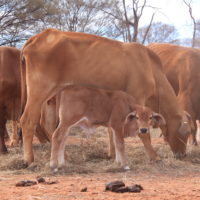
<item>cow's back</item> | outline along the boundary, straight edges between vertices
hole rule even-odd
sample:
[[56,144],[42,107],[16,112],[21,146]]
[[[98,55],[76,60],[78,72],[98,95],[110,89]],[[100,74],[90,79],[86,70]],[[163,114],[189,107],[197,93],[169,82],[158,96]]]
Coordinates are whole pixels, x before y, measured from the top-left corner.
[[[52,29],[48,29],[30,39],[24,47],[23,54],[29,66],[40,68],[43,75],[42,79],[48,80],[50,78],[55,82],[62,85],[74,83],[79,84],[100,87],[106,89],[113,89],[124,90],[134,95],[137,100],[141,102],[145,100],[140,98],[145,91],[147,97],[151,96],[155,89],[155,82],[153,78],[152,66],[151,59],[148,53],[148,49],[141,45],[136,43],[126,44],[116,41],[92,35],[81,33],[64,32]],[[39,63],[35,64],[34,60],[43,60],[42,64]],[[145,88],[141,87],[139,91],[138,89],[141,85],[145,85]]]
[[191,83],[192,80],[196,79],[195,76],[199,76],[200,72],[200,51],[196,49],[192,48],[184,47],[176,45],[160,43],[154,43],[147,46],[156,53],[160,58],[163,64],[164,70],[167,77],[175,91],[178,96],[178,91],[187,87],[188,83],[192,84]]
[[[200,87],[200,50],[193,48],[184,47],[175,45],[167,44],[155,44],[157,43],[149,45],[149,48],[153,50],[159,56],[162,61],[165,73],[168,79],[175,91],[179,99],[183,105],[186,110],[190,111],[190,113],[198,118],[200,117],[200,113],[197,113],[200,108],[199,104],[200,100],[199,85]],[[193,109],[196,113],[192,112]]]

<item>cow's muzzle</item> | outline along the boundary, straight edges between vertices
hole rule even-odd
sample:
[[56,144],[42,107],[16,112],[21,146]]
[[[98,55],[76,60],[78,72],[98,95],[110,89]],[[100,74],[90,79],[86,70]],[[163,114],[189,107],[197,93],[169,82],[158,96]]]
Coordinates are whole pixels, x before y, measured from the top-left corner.
[[139,133],[140,133],[144,134],[148,132],[148,128],[141,128],[139,129]]

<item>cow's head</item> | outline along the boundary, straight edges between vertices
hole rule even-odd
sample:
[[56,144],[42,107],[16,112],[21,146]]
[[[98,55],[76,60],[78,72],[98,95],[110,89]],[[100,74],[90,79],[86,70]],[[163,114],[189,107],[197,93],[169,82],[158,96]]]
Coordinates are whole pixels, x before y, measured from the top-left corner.
[[161,114],[153,112],[152,110],[146,107],[140,106],[135,106],[135,107],[134,111],[129,113],[126,117],[124,127],[124,136],[136,136],[137,133],[141,134],[145,134],[150,132],[150,127],[153,126],[158,126],[165,125],[166,123],[164,118]]

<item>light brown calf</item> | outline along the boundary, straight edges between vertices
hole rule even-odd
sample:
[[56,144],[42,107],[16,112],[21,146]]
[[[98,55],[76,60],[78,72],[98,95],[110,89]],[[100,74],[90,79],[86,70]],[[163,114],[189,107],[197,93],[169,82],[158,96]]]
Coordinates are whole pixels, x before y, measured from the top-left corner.
[[120,163],[125,169],[129,169],[124,152],[124,137],[131,136],[135,136],[138,134],[142,141],[151,160],[155,160],[157,156],[151,145],[150,138],[150,125],[155,121],[161,125],[165,125],[165,121],[162,115],[155,113],[148,108],[135,104],[134,98],[126,93],[121,91],[114,91],[74,86],[70,86],[61,92],[59,107],[59,124],[52,137],[52,145],[50,167],[56,172],[59,168],[64,166],[65,162],[64,153],[65,145],[65,141],[69,131],[72,126],[77,125],[87,129],[95,128],[99,126],[103,126],[112,128],[114,135],[114,141],[116,152],[116,161]]

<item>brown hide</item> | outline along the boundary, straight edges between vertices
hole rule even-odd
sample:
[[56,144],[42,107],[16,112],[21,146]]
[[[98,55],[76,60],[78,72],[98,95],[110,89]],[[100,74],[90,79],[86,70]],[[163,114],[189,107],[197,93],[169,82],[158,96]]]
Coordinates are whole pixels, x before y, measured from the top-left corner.
[[197,144],[195,134],[197,130],[196,121],[200,119],[200,61],[200,49],[190,48],[169,44],[164,44],[154,43],[147,46],[152,50],[159,56],[163,64],[164,70],[165,73],[177,96],[178,101],[182,109],[186,111],[191,115],[195,128],[192,132],[193,138],[193,143]]
[[[77,86],[69,86],[61,92],[58,110],[59,116],[59,123],[57,128],[53,134],[52,141],[51,163],[50,166],[55,170],[61,167],[65,164],[64,154],[65,142],[67,136],[70,128],[75,125],[78,125],[91,132],[91,129],[101,126],[112,128],[114,135],[114,140],[116,152],[116,161],[121,163],[124,168],[128,170],[124,149],[124,137],[129,136],[135,136],[138,134],[142,141],[151,160],[157,160],[157,155],[152,146],[150,140],[150,128],[154,120],[161,125],[165,125],[165,119],[159,114],[146,107],[135,104],[135,101],[133,97],[124,92],[120,91],[103,90],[101,89]],[[148,140],[145,138],[148,137]]]
[[18,120],[20,116],[20,111],[21,106],[20,99],[20,86],[21,88],[20,81],[20,52],[18,49],[11,47],[0,47],[0,153],[5,152],[7,152],[7,149],[5,145],[4,136],[6,121],[9,120]]
[[56,128],[57,127],[59,118],[58,117],[58,112],[59,102],[60,94],[59,94],[49,100],[43,105],[41,113],[40,123],[39,123],[43,133],[45,134],[49,141],[53,140],[52,139],[52,135]]
[[[3,152],[7,152],[7,147],[6,149],[4,138],[5,138],[4,133],[5,130],[6,132],[6,124],[7,120],[13,120],[12,123],[12,129],[11,146],[18,144],[19,140],[18,134],[18,130],[20,126],[19,124],[19,120],[21,115],[21,86],[20,63],[20,50],[17,49],[12,47],[0,47],[0,154]],[[36,133],[37,137],[38,135],[39,140],[44,142],[44,136],[42,136],[42,133]]]
[[135,43],[128,44],[92,35],[81,33],[65,32],[52,29],[48,29],[29,39],[24,46],[22,51],[23,63],[22,67],[23,89],[23,97],[27,96],[27,103],[24,97],[23,105],[26,105],[21,121],[22,125],[24,141],[24,158],[26,163],[30,164],[34,160],[32,148],[32,142],[34,131],[34,126],[38,123],[41,109],[43,102],[52,97],[60,90],[67,85],[76,84],[92,86],[107,89],[125,91],[134,97],[137,104],[150,106],[155,112],[160,112],[165,118],[167,125],[163,133],[169,142],[171,148],[175,155],[184,155],[186,150],[187,135],[180,134],[179,130],[182,120],[182,111],[177,103],[175,95],[162,70],[162,66],[158,57],[151,51],[142,45]]

